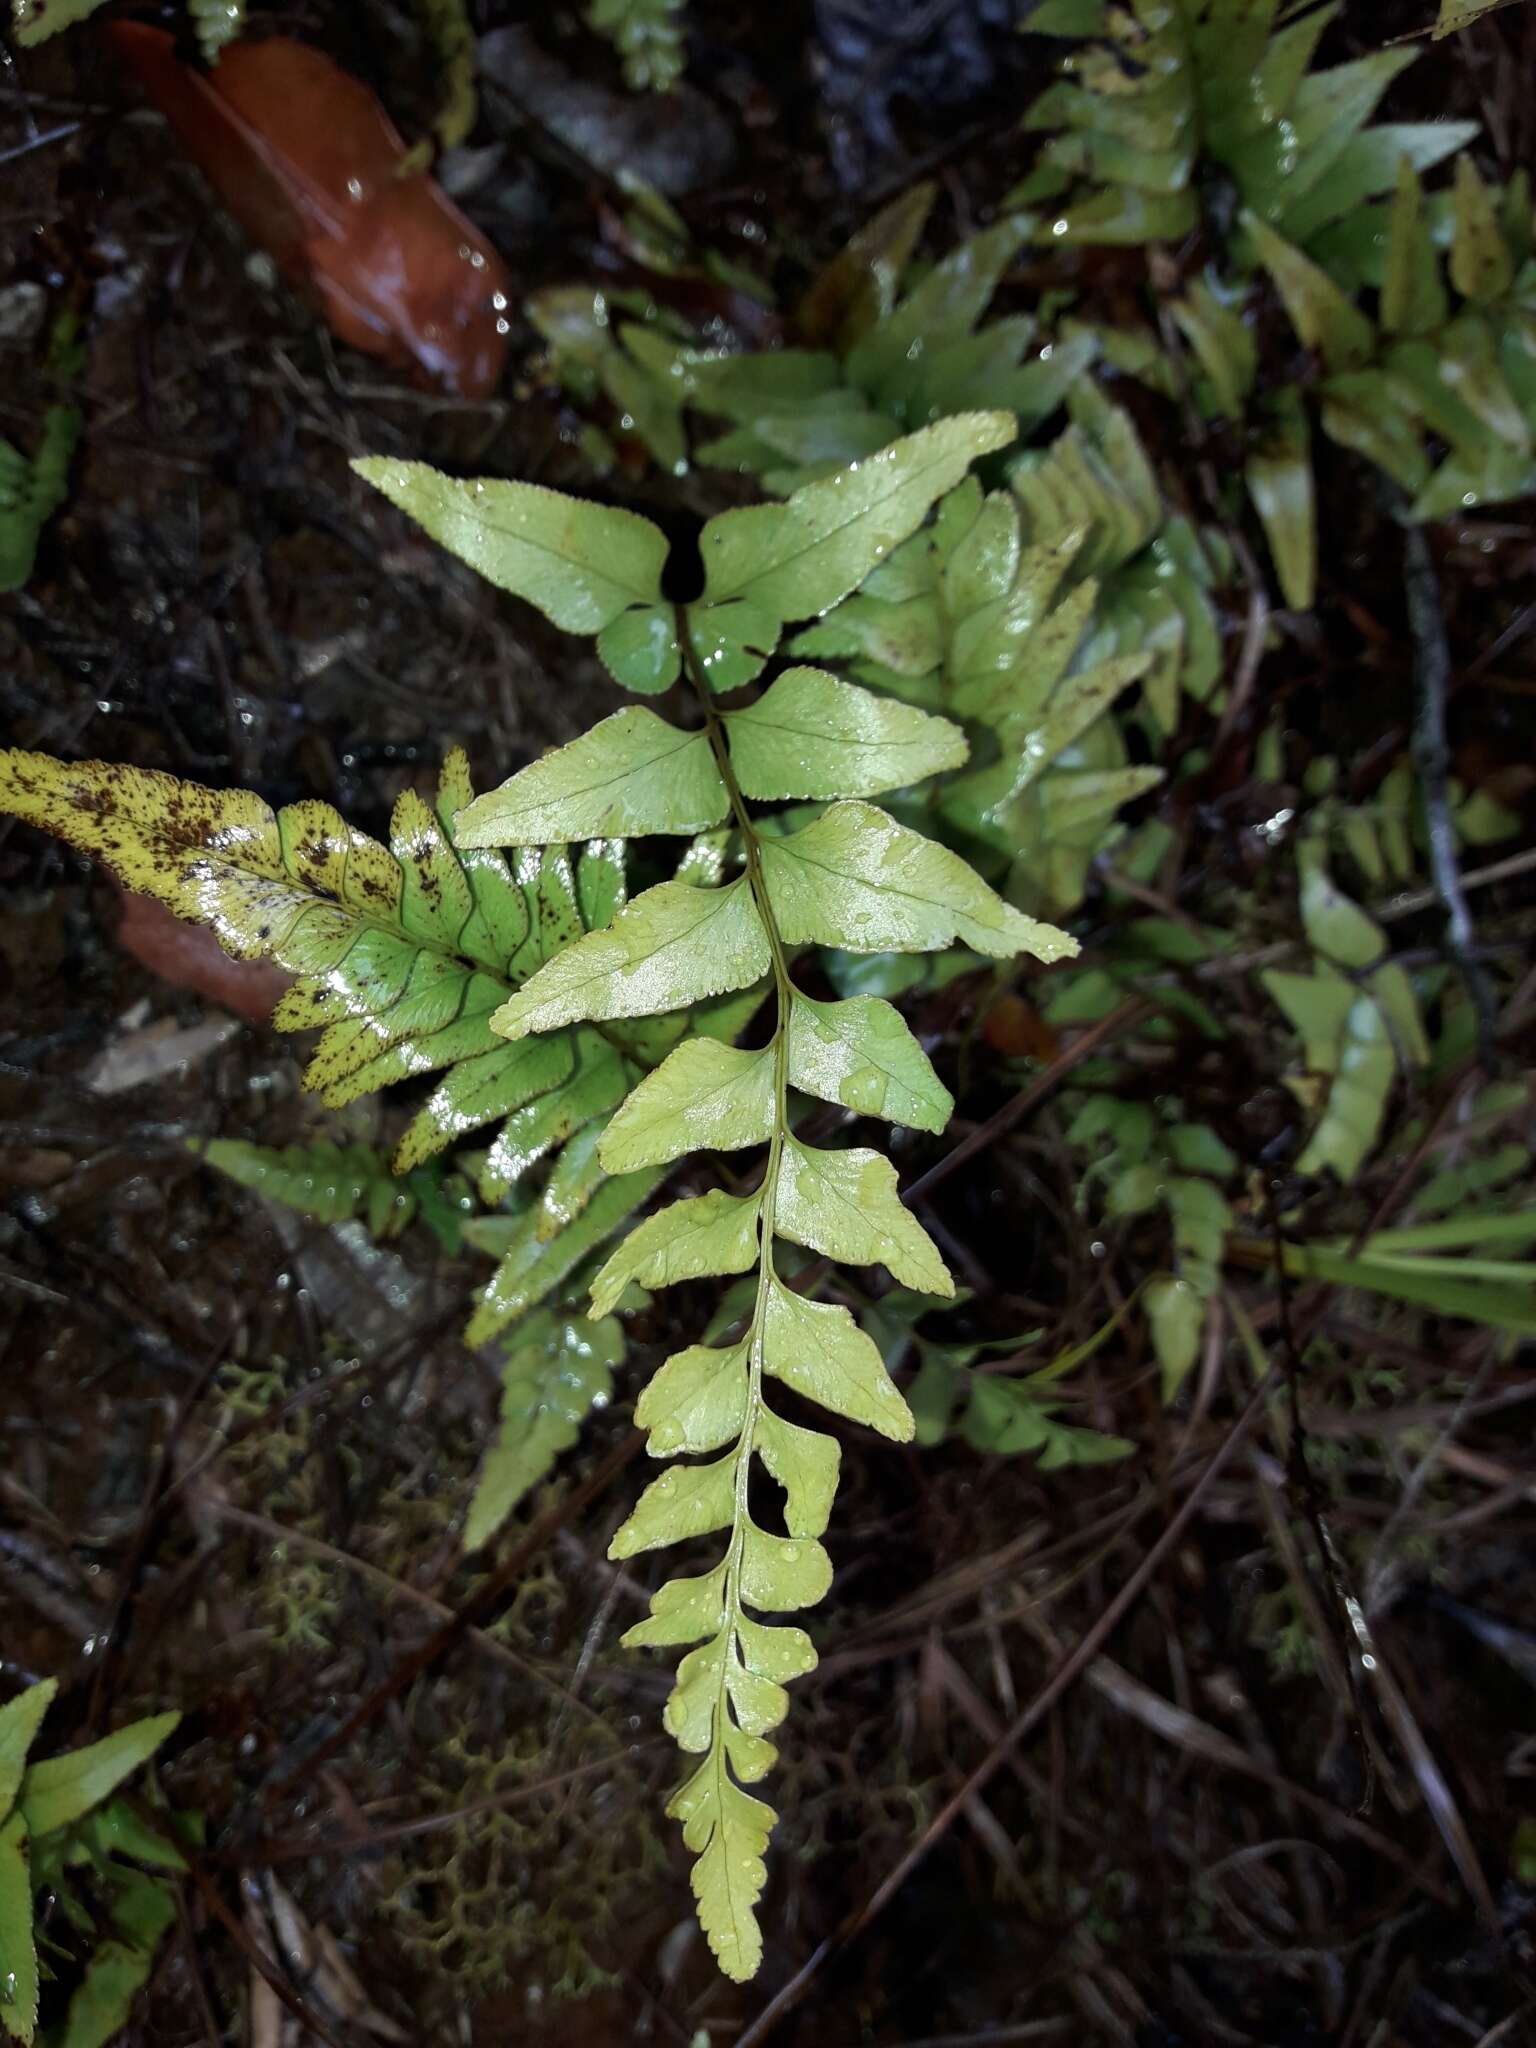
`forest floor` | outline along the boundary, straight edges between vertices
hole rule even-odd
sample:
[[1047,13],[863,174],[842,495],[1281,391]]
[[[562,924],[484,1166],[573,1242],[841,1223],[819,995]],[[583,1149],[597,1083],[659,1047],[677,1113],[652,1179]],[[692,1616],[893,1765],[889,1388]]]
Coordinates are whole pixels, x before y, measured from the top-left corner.
[[[833,1587],[782,1750],[760,1981],[722,1981],[694,1927],[684,1854],[662,1812],[677,1762],[659,1727],[665,1672],[616,1646],[646,1593],[603,1556],[637,1488],[630,1405],[680,1313],[657,1304],[639,1320],[620,1394],[490,1552],[466,1566],[455,1533],[496,1407],[495,1371],[457,1335],[483,1266],[271,1208],[200,1166],[195,1141],[237,1135],[279,1146],[339,1130],[302,1092],[293,1044],[160,980],[116,943],[117,892],[51,840],[0,825],[0,1680],[60,1678],[56,1744],[174,1704],[186,1714],[161,1776],[173,1803],[207,1817],[199,1879],[124,2039],[161,2048],[298,2042],[856,2044],[1063,2042],[1433,2048],[1536,2040],[1536,1489],[1530,1364],[1479,1326],[1380,1317],[1343,1292],[1242,1283],[1287,1395],[1250,1413],[1242,1351],[1219,1326],[1191,1391],[1165,1410],[1144,1344],[1123,1330],[1091,1361],[1086,1418],[1137,1443],[1126,1463],[1056,1473],[964,1447],[845,1454]],[[38,284],[85,317],[87,427],[70,494],[25,594],[0,602],[0,717],[6,742],[333,803],[368,831],[459,742],[486,787],[614,705],[597,667],[401,525],[346,469],[367,451],[588,489],[568,402],[531,370],[538,338],[518,319],[505,391],[486,403],[444,397],[340,348],[259,263],[88,29],[0,67],[0,310]],[[692,231],[778,280],[800,279],[911,176],[939,177],[943,234],[972,229],[1006,186],[1018,114],[1049,60],[985,1],[758,10],[695,0],[689,74],[729,139],[728,159],[679,200]],[[1046,1329],[1043,1356],[1089,1337],[1121,1301],[1120,1247],[1081,1211],[1060,1108],[1061,1047],[1001,1048],[976,1033],[977,988],[927,997],[923,1036],[967,1082],[952,1131],[901,1155],[917,1173],[1033,1084],[1030,1111],[943,1181],[932,1218],[963,1259],[978,1339]],[[1407,743],[1411,664],[1393,530],[1338,466],[1317,619],[1259,667],[1256,701],[1353,766]],[[1526,503],[1433,534],[1456,677],[1452,732],[1462,764],[1530,759],[1536,674],[1536,520]],[[616,275],[612,186],[493,93],[466,208],[505,256],[517,289]],[[1503,173],[1536,166],[1533,10],[1520,6],[1435,49],[1400,99],[1485,121]],[[1252,827],[1285,800],[1234,752],[1181,805],[1183,915],[1265,858]],[[1281,1157],[1297,1108],[1243,1035],[1202,1053],[1180,1083],[1244,1159]],[[408,14],[295,5],[272,14],[368,77],[409,129],[426,89]],[[32,347],[0,341],[0,432],[25,438],[36,412]],[[572,17],[539,29],[557,62],[618,92],[612,58]],[[1530,877],[1478,899],[1484,937],[1530,947]],[[1334,39],[1419,26],[1423,7],[1346,5]],[[697,471],[662,491],[680,518],[724,503],[719,480]],[[510,1559],[485,1624],[422,1647]],[[686,112],[657,119],[687,187],[699,141]],[[372,1141],[401,1116],[372,1102],[347,1113],[341,1134]],[[273,2001],[257,1957],[274,1964],[322,2033]],[[1529,999],[1503,1049],[1517,1071],[1536,1051]],[[621,468],[607,495],[653,504],[656,479]],[[1173,490],[1190,455],[1168,431],[1153,451]],[[1247,624],[1242,590],[1224,596],[1229,666]],[[1050,280],[1043,263],[1006,286],[1020,306]],[[1431,907],[1406,933],[1432,955],[1441,928]],[[1365,1215],[1393,1193],[1386,1171],[1356,1191]],[[1135,1594],[1107,1640],[1091,1634],[1124,1588]],[[1431,1083],[1395,1115],[1438,1114]],[[1366,1686],[1351,1615],[1373,1632]],[[518,11],[482,0],[482,30]]]

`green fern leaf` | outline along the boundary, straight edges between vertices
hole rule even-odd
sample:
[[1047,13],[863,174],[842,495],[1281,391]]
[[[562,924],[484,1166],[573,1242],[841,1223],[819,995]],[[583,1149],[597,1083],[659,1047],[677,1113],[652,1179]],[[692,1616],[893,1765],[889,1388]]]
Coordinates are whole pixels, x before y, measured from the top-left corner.
[[1369,200],[1392,190],[1402,159],[1428,169],[1470,140],[1476,129],[1467,123],[1368,125],[1385,92],[1417,54],[1411,49],[1387,50],[1319,72],[1309,69],[1332,10],[1315,6],[1280,28],[1280,0],[1133,0],[1130,5],[1081,8],[1067,2],[1036,8],[1030,28],[1073,38],[1058,79],[1029,109],[1024,126],[1049,137],[1035,170],[1010,196],[1010,204],[1041,210],[1036,240],[1128,245],[1184,240],[1199,223],[1198,172],[1205,159],[1231,177],[1242,204],[1261,222],[1304,250]]
[[465,1228],[466,1242],[498,1259],[498,1265],[466,1327],[465,1342],[474,1348],[499,1335],[562,1287],[593,1252],[619,1231],[660,1183],[660,1171],[639,1171],[609,1176],[594,1159],[590,1163],[591,1185],[576,1214],[567,1221],[549,1207],[549,1186],[539,1202],[515,1218],[489,1217],[473,1219]]
[[340,1146],[327,1142],[274,1149],[239,1140],[216,1139],[191,1146],[211,1167],[243,1186],[327,1224],[361,1217],[372,1237],[383,1242],[400,1235],[420,1213],[446,1252],[456,1253],[462,1243],[462,1219],[472,1201],[465,1184],[454,1175],[446,1185],[440,1172],[432,1168],[400,1178],[390,1172],[387,1155],[373,1147],[359,1144]]
[[684,0],[591,0],[586,17],[591,28],[612,42],[621,59],[626,83],[632,91],[671,92],[684,71]]
[[[705,596],[674,614],[674,635],[742,847],[744,873],[702,883],[666,882],[644,892],[603,931],[586,935],[543,964],[497,1012],[495,1027],[520,1047],[549,1032],[672,1011],[724,990],[753,1001],[766,974],[774,997],[773,1035],[761,1054],[683,1049],[639,1085],[598,1139],[598,1160],[633,1181],[700,1140],[767,1144],[762,1179],[750,1194],[711,1190],[656,1210],[621,1242],[591,1283],[594,1314],[609,1313],[627,1288],[756,1271],[748,1330],[734,1345],[689,1347],[667,1360],[637,1411],[655,1453],[709,1453],[709,1462],[672,1466],[648,1487],[610,1546],[616,1559],[724,1531],[724,1554],[711,1572],[663,1585],[629,1643],[688,1646],[666,1712],[667,1727],[700,1764],[671,1803],[691,1850],[701,1922],[724,1971],[744,1978],[762,1958],[755,1916],[773,1813],[746,1791],[775,1761],[766,1736],[786,1712],[785,1680],[811,1668],[815,1654],[802,1631],[756,1620],[813,1606],[829,1587],[832,1563],[822,1544],[838,1465],[835,1440],[775,1415],[766,1392],[772,1380],[899,1443],[912,1437],[912,1418],[873,1344],[843,1307],[804,1299],[778,1275],[775,1244],[788,1239],[840,1260],[875,1260],[926,1288],[953,1288],[937,1248],[897,1200],[893,1168],[870,1150],[818,1151],[796,1136],[789,1121],[792,1079],[871,1114],[900,1114],[909,1101],[931,1128],[948,1104],[895,1014],[875,1002],[811,1005],[792,982],[793,949],[818,943],[860,951],[942,948],[958,936],[990,956],[1064,957],[1075,943],[1002,902],[961,859],[836,785],[845,773],[861,791],[897,772],[899,749],[958,759],[958,739],[935,719],[901,717],[849,685],[802,670],[744,712],[718,710],[715,693],[753,679],[775,651],[783,623],[835,605],[894,552],[975,459],[1013,439],[1012,416],[987,413],[945,421],[776,505],[725,513],[704,527]],[[807,748],[826,756],[820,794],[839,801],[798,829],[766,833],[754,818],[741,780],[773,790],[805,781]],[[580,740],[547,760],[535,792],[558,822],[564,789],[585,805],[588,753]],[[754,1459],[783,1487],[788,1535],[762,1529],[749,1506]],[[565,503],[541,507],[553,531],[570,536],[582,517]],[[519,777],[502,796],[514,818],[530,785]],[[484,560],[484,536],[459,528],[466,555]],[[509,1228],[508,1254],[527,1254],[522,1220]],[[418,493],[431,518],[439,499],[429,485]],[[526,1291],[528,1263],[510,1281]]]
[[[1130,768],[1107,709],[1151,667],[1146,655],[1118,655],[1104,644],[1113,628],[1094,630],[1100,587],[1093,575],[1068,586],[1084,555],[1113,572],[1136,557],[1162,522],[1157,488],[1127,420],[1095,414],[1098,438],[1074,426],[1043,459],[1021,458],[1012,473],[1013,491],[984,495],[971,481],[943,500],[933,524],[886,559],[856,595],[795,639],[796,652],[849,659],[859,679],[907,700],[904,717],[917,721],[926,705],[964,723],[973,763],[936,786],[929,801],[948,834],[996,867],[1010,866],[1009,897],[1046,913],[1073,907],[1083,894],[1089,862],[1112,827],[1117,809],[1158,781],[1158,771]],[[926,758],[912,763],[914,781],[943,771]],[[973,933],[965,942],[987,951]]]
[[1376,1145],[1385,1117],[1389,1090],[1400,1067],[1409,1071],[1427,1063],[1431,1052],[1412,985],[1399,965],[1387,958],[1387,939],[1373,919],[1336,886],[1325,862],[1327,819],[1325,812],[1297,844],[1299,905],[1304,931],[1317,956],[1308,974],[1271,970],[1260,980],[1303,1039],[1303,1072],[1285,1077],[1294,1096],[1316,1119],[1308,1144],[1297,1162],[1300,1172],[1315,1173],[1331,1168],[1343,1182],[1352,1180]]
[[618,1322],[540,1311],[527,1319],[506,1342],[498,1432],[478,1475],[464,1534],[464,1549],[469,1553],[485,1543],[577,1438],[587,1414],[612,1396],[612,1369],[624,1356],[623,1334]]
[[54,405],[46,411],[36,451],[29,460],[8,442],[0,438],[0,594],[21,590],[31,576],[43,527],[68,496],[68,473],[83,425],[82,415],[72,406]]
[[[511,1045],[491,1028],[491,1015],[544,963],[573,954],[588,922],[614,917],[623,902],[623,843],[596,838],[573,864],[565,848],[523,847],[510,866],[500,851],[456,843],[457,819],[475,809],[466,760],[457,750],[445,762],[435,809],[410,790],[397,802],[388,849],[352,829],[328,805],[305,801],[275,813],[250,792],[217,793],[149,771],[0,753],[0,806],[56,833],[180,915],[208,924],[236,957],[272,957],[298,977],[273,1014],[278,1029],[322,1027],[305,1082],[338,1107],[416,1074],[443,1074],[398,1142],[386,1177],[357,1154],[282,1159],[215,1145],[212,1163],[325,1220],[366,1212],[377,1232],[392,1234],[420,1204],[439,1233],[457,1234],[453,1210],[439,1201],[430,1159],[473,1131],[498,1124],[481,1172],[482,1198],[496,1203],[538,1162],[616,1106],[642,1071],[667,1051],[615,1044],[587,1030]],[[539,1281],[513,1284],[505,1265],[472,1328],[501,1328],[571,1272],[540,1235],[529,1240]],[[605,1179],[590,1146],[584,1156],[591,1182],[566,1219],[572,1223]],[[614,1196],[599,1211],[611,1233],[630,1211]]]
[[0,1821],[10,1816],[24,1777],[28,1754],[43,1719],[57,1692],[57,1680],[49,1679],[30,1686],[0,1708]]
[[31,47],[75,24],[88,18],[103,4],[105,0],[12,0],[13,31],[17,44],[24,48]]
[[34,1838],[46,1836],[68,1827],[98,1806],[161,1747],[180,1722],[180,1713],[172,1712],[137,1721],[88,1746],[28,1765],[16,1804]]
[[692,410],[731,422],[730,431],[697,450],[701,462],[753,472],[782,495],[878,454],[904,433],[976,410],[1010,406],[1026,429],[1048,417],[1095,353],[1091,336],[1049,341],[1037,350],[1038,322],[1028,315],[983,324],[989,301],[1029,232],[1028,220],[1012,216],[962,244],[903,296],[898,287],[932,203],[933,187],[925,185],[904,196],[874,220],[813,280],[801,304],[801,328],[815,345],[736,355],[683,345],[652,328],[627,323],[619,329],[622,347],[657,387],[678,394]]

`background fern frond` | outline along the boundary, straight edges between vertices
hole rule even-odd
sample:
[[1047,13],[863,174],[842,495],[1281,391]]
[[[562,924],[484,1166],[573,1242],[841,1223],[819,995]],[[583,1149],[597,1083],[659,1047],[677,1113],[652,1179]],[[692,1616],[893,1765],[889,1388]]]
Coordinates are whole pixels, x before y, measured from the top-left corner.
[[[450,1211],[437,1209],[421,1169],[468,1134],[496,1126],[478,1175],[483,1199],[499,1202],[534,1168],[609,1112],[667,1045],[652,1049],[644,1028],[575,1029],[514,1047],[491,1029],[490,1018],[514,990],[590,926],[604,924],[624,901],[624,844],[603,838],[577,848],[524,848],[511,866],[497,851],[456,844],[455,818],[473,799],[465,756],[454,750],[445,762],[434,808],[412,790],[397,801],[388,848],[353,829],[327,804],[306,800],[275,813],[250,792],[215,792],[155,772],[0,753],[0,805],[102,860],[125,885],[153,895],[175,913],[208,925],[236,957],[275,959],[297,977],[272,1017],[278,1030],[321,1030],[304,1081],[334,1108],[423,1074],[441,1076],[396,1143],[387,1176],[371,1173],[358,1155],[274,1160],[231,1146],[213,1162],[311,1214],[367,1213],[382,1227],[401,1213],[397,1205],[431,1203],[439,1229],[453,1227]],[[541,1274],[566,1273],[630,1212],[617,1194],[591,1207],[606,1181],[589,1136],[576,1171],[554,1181],[565,1223],[583,1226],[584,1249],[561,1253],[535,1231]],[[543,1297],[546,1286],[508,1296],[504,1272],[470,1327],[498,1329]]]
[[1228,177],[1239,205],[1303,248],[1393,185],[1402,159],[1422,171],[1450,156],[1476,133],[1467,122],[1370,125],[1374,112],[1392,82],[1417,56],[1413,47],[1390,49],[1323,70],[1309,68],[1333,9],[1308,7],[1283,22],[1280,0],[1139,0],[1084,8],[1074,0],[1048,0],[1031,15],[1030,29],[1072,37],[1059,80],[1030,107],[1024,126],[1048,137],[1035,171],[1011,194],[1012,204],[1042,210],[1037,240],[1130,245],[1183,240],[1201,219],[1198,172],[1204,161]]
[[682,76],[685,61],[684,16],[687,0],[591,0],[586,17],[590,27],[613,44],[622,63],[625,81],[632,91],[670,92]]
[[78,409],[67,405],[54,405],[45,412],[37,446],[30,459],[6,440],[0,439],[0,594],[22,590],[31,576],[43,527],[67,499],[69,470],[84,422]]

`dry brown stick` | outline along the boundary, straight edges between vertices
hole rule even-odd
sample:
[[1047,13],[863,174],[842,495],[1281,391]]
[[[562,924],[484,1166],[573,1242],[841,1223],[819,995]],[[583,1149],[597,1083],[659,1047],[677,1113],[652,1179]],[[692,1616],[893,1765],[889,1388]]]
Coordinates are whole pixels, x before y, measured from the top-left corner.
[[1136,1603],[1205,1500],[1206,1495],[1239,1446],[1281,1378],[1277,1368],[1270,1368],[1262,1377],[1193,1488],[1131,1576],[1023,1710],[930,1823],[920,1838],[870,1893],[817,1948],[738,2041],[737,2048],[759,2048],[781,2020],[798,2005],[825,1962],[872,1923],[944,1835],[973,1793],[989,1782],[1012,1752],[1088,1669],[1125,1615]]
[[346,2048],[320,2014],[304,2001],[288,1983],[277,1965],[262,1953],[236,1914],[230,1908],[213,1880],[195,1857],[188,1857],[188,1866],[202,1898],[240,1950],[292,2015],[329,2048]]

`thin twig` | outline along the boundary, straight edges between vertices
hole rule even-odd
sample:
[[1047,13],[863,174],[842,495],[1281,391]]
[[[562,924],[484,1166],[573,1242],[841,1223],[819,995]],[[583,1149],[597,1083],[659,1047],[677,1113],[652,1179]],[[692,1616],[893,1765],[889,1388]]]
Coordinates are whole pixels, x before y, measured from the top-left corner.
[[1146,999],[1134,996],[1086,1030],[992,1116],[978,1126],[906,1189],[902,1201],[913,1207],[964,1164],[1005,1135],[1057,1087],[1069,1072],[1102,1049],[1105,1043],[1142,1018],[1154,1006]]
[[240,1950],[292,2015],[329,2048],[346,2048],[318,2012],[304,2001],[290,1985],[276,1964],[263,1953],[222,1896],[217,1885],[195,1856],[189,1856],[188,1863],[191,1874],[204,1901]]

